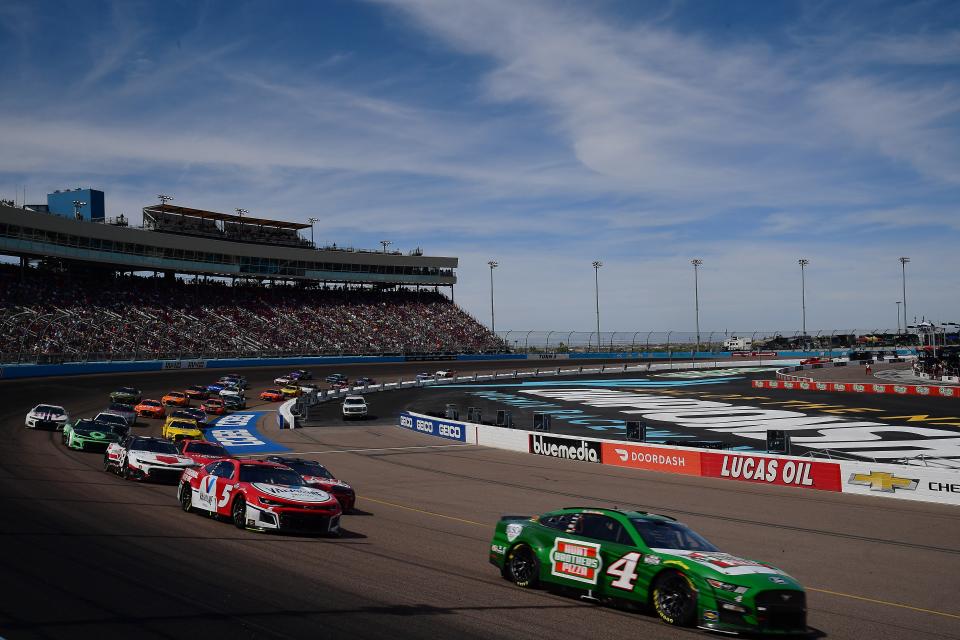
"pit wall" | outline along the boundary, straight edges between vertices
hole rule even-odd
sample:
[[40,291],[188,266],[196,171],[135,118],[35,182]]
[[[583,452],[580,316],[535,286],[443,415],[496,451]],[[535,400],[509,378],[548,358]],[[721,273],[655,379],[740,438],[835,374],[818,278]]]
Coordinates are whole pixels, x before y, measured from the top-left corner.
[[606,440],[505,428],[437,418],[413,412],[404,412],[398,417],[400,427],[449,441],[595,464],[750,483],[793,487],[797,489],[844,493],[955,505],[960,505],[960,471],[919,466],[828,460],[768,454],[754,454]]
[[[662,360],[693,359],[694,354],[689,351],[645,351],[620,353],[600,352],[557,354],[475,354],[408,356],[328,356],[304,357],[161,360],[90,362],[75,362],[59,364],[14,364],[0,365],[0,379],[12,379],[111,373],[144,372],[185,369],[239,369],[257,367],[282,366],[298,367],[314,365],[456,361],[529,360],[546,361],[576,359],[637,360],[655,359]],[[696,353],[696,360],[701,361],[759,359],[762,364],[764,358],[790,359],[820,355],[822,351],[781,351],[777,352],[702,352]],[[843,356],[850,350],[836,350],[832,355]]]

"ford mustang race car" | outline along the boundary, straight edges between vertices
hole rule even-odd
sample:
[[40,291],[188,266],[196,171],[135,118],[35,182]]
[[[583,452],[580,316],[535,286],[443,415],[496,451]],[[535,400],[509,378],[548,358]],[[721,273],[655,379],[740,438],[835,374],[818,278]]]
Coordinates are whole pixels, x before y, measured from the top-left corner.
[[122,432],[114,425],[99,422],[89,419],[80,419],[75,422],[66,424],[62,432],[62,443],[70,448],[80,450],[91,450],[104,451],[112,443],[118,442],[128,428],[124,425]]
[[192,385],[185,389],[184,392],[188,398],[195,400],[204,400],[209,397],[209,393],[205,385]]
[[330,384],[339,383],[344,383],[348,382],[348,378],[345,374],[337,373],[326,376],[325,381]]
[[204,465],[214,461],[231,457],[225,447],[218,443],[201,440],[183,440],[180,446],[180,453],[194,461],[198,465]]
[[186,471],[179,485],[178,498],[184,511],[198,510],[230,518],[237,527],[264,530],[295,531],[338,535],[341,512],[340,503],[330,493],[307,486],[300,475],[288,467],[270,462],[227,459]]
[[376,384],[375,380],[373,378],[364,376],[365,377],[360,377],[355,380],[355,386],[368,386]]
[[225,398],[231,396],[236,397],[245,398],[245,391],[240,387],[234,384],[227,384],[219,393],[220,398]]
[[302,369],[298,369],[290,373],[289,376],[292,380],[302,381],[305,380],[309,380],[313,377],[311,372],[307,370]]
[[223,400],[216,398],[212,398],[205,401],[201,404],[200,409],[206,413],[204,414],[218,415],[222,415],[226,412]]
[[297,397],[301,395],[301,391],[300,387],[295,384],[291,384],[281,388],[280,390],[283,397],[287,399]]
[[179,418],[169,417],[166,421],[162,429],[162,437],[176,442],[185,439],[203,439],[204,435],[195,421]]
[[96,415],[94,422],[103,425],[109,425],[112,429],[114,431],[123,436],[127,435],[130,431],[131,427],[123,417],[112,413],[102,412]]
[[191,459],[181,454],[174,443],[159,438],[144,436],[127,436],[118,443],[111,443],[104,454],[104,471],[112,471],[127,479],[148,480],[173,483],[179,479],[185,469],[193,468],[195,464]]
[[159,400],[147,399],[142,401],[134,407],[137,415],[141,417],[163,418],[166,414],[164,406]]
[[107,408],[100,413],[115,415],[122,417],[130,427],[136,424],[137,415],[133,405],[122,403],[113,402]]
[[40,404],[33,408],[27,415],[25,419],[25,424],[26,428],[35,429],[39,428],[44,429],[58,430],[62,429],[69,420],[69,416],[66,410],[61,406],[45,404]]
[[246,379],[240,375],[230,374],[232,375],[223,376],[218,382],[225,385],[233,385],[238,387],[242,389],[246,389],[248,385]]
[[576,507],[534,516],[503,516],[496,526],[489,557],[505,578],[524,588],[544,582],[587,591],[598,599],[626,599],[649,605],[663,621],[671,625],[694,626],[722,632],[807,633],[804,589],[795,579],[773,566],[723,553],[685,525],[666,516],[637,512]]
[[161,402],[166,406],[173,406],[182,407],[189,406],[189,398],[184,392],[178,391],[172,391],[161,397]]
[[230,395],[222,397],[225,409],[231,411],[238,411],[246,408],[246,399],[242,396],[228,396]]
[[307,485],[331,493],[338,501],[344,514],[355,509],[356,495],[354,490],[350,485],[335,478],[325,466],[318,462],[302,458],[278,456],[269,456],[267,461],[287,466],[299,473]]
[[110,398],[111,402],[118,402],[128,404],[136,404],[140,402],[142,398],[140,390],[130,387],[121,387],[110,394]]
[[260,393],[259,398],[266,401],[271,402],[281,402],[284,398],[279,389],[268,389]]

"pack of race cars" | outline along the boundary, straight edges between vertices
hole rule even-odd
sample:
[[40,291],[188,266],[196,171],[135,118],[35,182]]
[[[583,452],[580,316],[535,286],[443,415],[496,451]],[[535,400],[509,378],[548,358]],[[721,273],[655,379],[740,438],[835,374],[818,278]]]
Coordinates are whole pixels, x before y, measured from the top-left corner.
[[[588,598],[601,601],[624,600],[645,605],[666,624],[695,627],[723,633],[807,634],[804,587],[785,571],[766,563],[725,554],[684,524],[666,515],[592,507],[570,507],[534,516],[503,516],[495,527],[488,558],[504,578],[525,589],[543,584],[583,591]],[[270,456],[263,459],[236,458],[221,444],[203,439],[208,416],[228,411],[225,400],[234,392],[243,397],[247,381],[237,378],[165,395],[160,401],[144,399],[138,390],[126,387],[111,394],[111,405],[95,417],[72,420],[63,406],[40,404],[27,415],[26,427],[60,430],[66,446],[81,450],[104,450],[103,469],[130,480],[175,483],[177,500],[184,511],[227,521],[242,529],[338,536],[342,515],[356,508],[356,491],[315,460],[286,456]],[[160,438],[130,433],[139,416],[164,418]],[[300,388],[310,376],[290,379],[282,388],[261,393],[260,399],[277,402],[289,396],[282,391],[288,387]],[[332,384],[346,384],[346,376],[331,376]],[[355,403],[364,402],[362,396],[346,396]]]

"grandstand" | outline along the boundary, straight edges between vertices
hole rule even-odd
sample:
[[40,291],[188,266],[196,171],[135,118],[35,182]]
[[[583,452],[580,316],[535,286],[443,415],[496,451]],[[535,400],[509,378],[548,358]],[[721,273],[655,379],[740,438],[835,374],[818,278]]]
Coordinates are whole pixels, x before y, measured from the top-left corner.
[[[0,205],[0,254],[19,257],[21,264],[0,267],[0,362],[39,362],[353,354],[427,354],[501,351],[502,342],[451,301],[457,258],[424,256],[419,249],[408,254],[328,248],[316,249],[296,234],[307,225],[230,215],[167,205],[144,207],[144,227],[121,226]],[[450,298],[439,292],[449,285]]]

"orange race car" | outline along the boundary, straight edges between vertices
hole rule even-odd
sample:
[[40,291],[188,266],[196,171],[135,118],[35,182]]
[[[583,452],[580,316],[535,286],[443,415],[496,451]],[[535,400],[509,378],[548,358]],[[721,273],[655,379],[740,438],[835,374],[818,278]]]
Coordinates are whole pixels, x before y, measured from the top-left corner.
[[264,391],[259,395],[259,399],[271,402],[279,402],[284,400],[284,396],[279,389],[268,389]]
[[134,410],[139,417],[146,417],[161,418],[165,417],[165,410],[163,405],[160,401],[151,399],[142,400],[142,401],[134,407]]
[[162,397],[161,402],[166,406],[170,406],[185,407],[189,406],[189,397],[184,392],[178,391],[171,391]]

